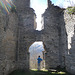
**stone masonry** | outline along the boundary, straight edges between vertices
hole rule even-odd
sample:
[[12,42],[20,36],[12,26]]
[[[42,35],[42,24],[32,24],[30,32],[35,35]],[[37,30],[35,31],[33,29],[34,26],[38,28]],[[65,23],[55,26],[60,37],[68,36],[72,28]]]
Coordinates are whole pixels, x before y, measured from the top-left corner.
[[48,1],[48,7],[44,13],[42,15],[42,22],[44,26],[43,25],[42,31],[39,31],[35,30],[37,25],[36,21],[36,14],[35,14],[33,9],[31,8],[30,7],[30,0],[13,0],[13,3],[16,7],[15,11],[10,11],[10,14],[8,14],[0,13],[0,75],[7,75],[11,72],[17,69],[21,69],[28,70],[29,68],[29,56],[30,58],[29,47],[36,41],[41,41],[43,42],[45,51],[46,51],[45,56],[45,63],[46,69],[55,68],[59,66],[61,67],[65,67],[67,71],[73,74],[75,74],[75,50],[74,52],[75,46],[75,22],[74,24],[75,19],[75,15],[71,15],[67,14],[66,10],[64,10],[58,7],[53,5],[50,0],[46,0]]
[[65,53],[66,59],[66,63],[65,61],[66,67],[66,68],[69,72],[70,70],[70,73],[75,74],[75,15],[73,14],[71,14],[71,15],[67,13],[67,10],[64,11],[64,16],[65,26],[67,34],[68,42],[68,48],[66,52],[65,51],[66,55]]

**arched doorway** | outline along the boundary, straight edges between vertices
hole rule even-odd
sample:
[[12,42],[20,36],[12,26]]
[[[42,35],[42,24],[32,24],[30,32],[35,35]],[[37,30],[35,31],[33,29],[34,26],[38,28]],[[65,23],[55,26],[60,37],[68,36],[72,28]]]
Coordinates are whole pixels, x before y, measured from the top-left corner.
[[37,69],[37,59],[39,55],[43,60],[41,63],[41,69],[44,69],[45,67],[45,51],[44,46],[42,41],[35,41],[29,48],[30,57],[29,61],[30,59],[29,65],[30,63],[30,69]]

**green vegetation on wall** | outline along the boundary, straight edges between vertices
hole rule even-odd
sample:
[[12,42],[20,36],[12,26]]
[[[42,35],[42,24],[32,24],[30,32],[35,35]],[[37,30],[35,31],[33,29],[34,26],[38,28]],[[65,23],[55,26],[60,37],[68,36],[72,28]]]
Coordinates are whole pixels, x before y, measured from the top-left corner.
[[75,16],[75,6],[73,7],[69,7],[67,8],[68,12],[68,14],[74,14]]

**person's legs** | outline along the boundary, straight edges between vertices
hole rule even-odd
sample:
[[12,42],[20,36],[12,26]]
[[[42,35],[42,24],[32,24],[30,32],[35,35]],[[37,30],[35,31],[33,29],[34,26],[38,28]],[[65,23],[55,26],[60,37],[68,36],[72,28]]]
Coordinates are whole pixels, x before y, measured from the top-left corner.
[[38,70],[40,70],[40,63],[38,63]]

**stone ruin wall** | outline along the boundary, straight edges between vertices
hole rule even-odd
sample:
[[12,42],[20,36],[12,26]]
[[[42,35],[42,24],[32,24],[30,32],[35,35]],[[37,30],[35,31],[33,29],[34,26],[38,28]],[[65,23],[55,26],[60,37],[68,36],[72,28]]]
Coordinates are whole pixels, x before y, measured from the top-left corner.
[[[45,58],[49,58],[47,60],[47,64],[48,68],[49,68],[53,67],[51,68],[56,67],[60,65],[62,67],[66,66],[65,65],[65,60],[64,62],[65,58],[65,51],[67,48],[66,49],[67,45],[67,41],[66,43],[67,40],[65,26],[64,19],[64,15],[63,17],[64,13],[63,10],[58,7],[53,5],[52,6],[51,2],[49,6],[43,15],[44,21],[44,31],[45,33],[44,34],[46,39],[44,39],[47,49],[47,57]],[[47,42],[46,40],[47,38]]]
[[[6,75],[10,72],[16,69],[29,69],[29,54],[28,50],[31,44],[35,42],[36,41],[43,41],[45,50],[46,50],[46,55],[45,53],[46,60],[45,58],[46,63],[46,67],[47,69],[52,68],[54,68],[60,65],[61,67],[65,67],[66,66],[67,71],[71,71],[69,72],[75,74],[74,59],[74,44],[75,46],[74,39],[74,34],[72,38],[70,37],[71,33],[69,35],[68,31],[71,29],[67,26],[73,24],[72,29],[74,33],[74,25],[75,15],[72,15],[72,17],[66,13],[63,12],[63,10],[56,6],[56,7],[50,4],[48,8],[46,10],[42,17],[44,18],[44,29],[40,32],[39,32],[33,29],[36,28],[35,15],[34,10],[29,7],[30,5],[30,1],[26,0],[25,0],[26,5],[25,5],[26,7],[22,7],[22,5],[24,6],[24,3],[19,4],[20,2],[20,0],[19,0],[17,4],[17,1],[15,4],[17,7],[17,13],[11,11],[9,15],[7,15],[0,13],[0,65],[0,75]],[[68,54],[67,43],[68,42],[67,39],[68,37],[73,41],[72,42],[70,52],[69,56]],[[21,6],[19,9],[18,6],[19,5]],[[37,35],[38,33],[38,37]],[[68,17],[70,18],[67,18]]]
[[65,26],[67,34],[68,44],[68,50],[66,52],[66,56],[65,54],[66,58],[66,63],[65,61],[66,65],[66,69],[69,71],[71,72],[69,73],[75,74],[75,15],[73,14],[71,14],[71,15],[67,13],[69,11],[65,10],[64,12],[64,16]]
[[[16,11],[17,9],[17,12],[13,11],[14,12],[10,12],[10,14],[8,14],[0,13],[0,75],[6,75],[12,71],[19,68],[20,67],[21,69],[21,66],[20,65],[24,63],[20,63],[19,60],[20,56],[18,55],[20,55],[18,50],[19,50],[20,47],[18,47],[19,45],[19,37],[20,39],[19,32],[19,26],[20,28],[22,24],[21,23],[26,19],[22,20],[23,15],[24,16],[26,17],[27,15],[28,20],[30,18],[32,20],[33,20],[32,22],[34,23],[34,21],[30,16],[33,17],[35,17],[33,15],[31,16],[31,14],[29,12],[31,11],[33,14],[33,10],[32,9],[28,9],[28,7],[22,9],[23,8],[19,8],[19,10],[17,5],[19,4],[15,5],[17,6]],[[25,65],[27,65],[28,68],[28,64],[29,62],[27,58],[26,60],[28,61]],[[30,3],[28,1],[28,0],[27,1],[26,5],[29,6],[27,3]],[[32,27],[30,27],[31,29],[32,31]],[[22,68],[24,66],[23,64]],[[21,6],[23,5],[22,3]],[[2,7],[1,9],[3,10]],[[24,13],[22,12],[25,11]],[[23,55],[22,53],[21,55]]]
[[14,65],[15,61],[16,56],[15,58],[16,48],[17,34],[18,20],[18,19],[15,13],[11,13],[8,15],[6,15],[2,13],[0,13],[0,75],[4,75],[7,74],[8,70],[9,72],[11,67],[11,71],[14,67],[15,69],[15,63]]
[[[75,74],[75,15],[73,14],[69,15],[67,10],[60,9],[60,8],[56,6],[50,5],[48,9],[46,10],[44,15],[43,15],[45,22],[44,20],[44,25],[47,25],[43,27],[48,29],[45,30],[48,32],[50,32],[48,31],[52,32],[50,28],[53,28],[49,26],[51,25],[51,24],[55,26],[58,30],[58,32],[57,32],[59,36],[59,58],[60,66],[62,67],[66,67],[66,70],[71,73],[74,74]],[[52,62],[50,60],[51,56],[49,55],[50,56],[47,62],[49,63],[49,67],[51,65],[48,61]],[[55,34],[53,33],[55,36],[56,32],[55,31]],[[51,39],[52,38],[48,39],[51,40]],[[47,47],[49,45],[48,43]],[[53,17],[52,15],[53,13]],[[51,35],[50,33],[49,35]],[[49,47],[50,49],[50,46]]]
[[26,9],[27,11],[22,12],[24,13],[19,13],[19,20],[20,18],[19,23],[18,37],[18,64],[19,66],[17,67],[21,68],[22,66],[22,69],[28,68],[29,70],[29,63],[28,65],[29,61],[29,57],[28,53],[29,55],[28,49],[30,45],[34,42],[35,42],[35,38],[34,29],[34,17],[35,15],[32,9],[28,8],[30,9]]

